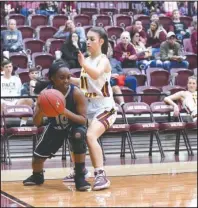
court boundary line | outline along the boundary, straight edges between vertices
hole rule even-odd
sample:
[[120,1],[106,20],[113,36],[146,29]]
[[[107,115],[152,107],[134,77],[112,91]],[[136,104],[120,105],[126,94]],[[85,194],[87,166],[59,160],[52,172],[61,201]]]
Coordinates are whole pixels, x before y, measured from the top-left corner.
[[8,199],[12,201],[18,205],[22,206],[23,207],[33,207],[33,206],[27,203],[12,195],[7,193],[8,192],[5,192],[1,190],[1,196],[3,196]]

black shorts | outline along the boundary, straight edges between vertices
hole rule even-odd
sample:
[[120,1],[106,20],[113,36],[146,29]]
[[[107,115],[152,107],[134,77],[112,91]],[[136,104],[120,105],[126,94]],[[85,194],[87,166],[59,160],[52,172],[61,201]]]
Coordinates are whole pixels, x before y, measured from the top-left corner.
[[86,131],[86,127],[84,126],[70,126],[67,128],[63,130],[58,130],[54,128],[53,127],[50,123],[45,129],[42,135],[41,136],[39,141],[34,152],[34,157],[46,158],[50,158],[54,156],[55,154],[63,144],[65,139],[69,139],[69,138],[72,134],[72,132],[79,128],[80,128]]

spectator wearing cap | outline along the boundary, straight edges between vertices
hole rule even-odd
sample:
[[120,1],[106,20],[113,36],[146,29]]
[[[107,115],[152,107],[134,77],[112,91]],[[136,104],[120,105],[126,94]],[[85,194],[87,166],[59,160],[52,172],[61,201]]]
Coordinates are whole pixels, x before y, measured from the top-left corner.
[[180,21],[180,15],[179,10],[174,10],[173,13],[173,22],[171,26],[170,24],[169,31],[173,31],[175,33],[178,40],[183,41],[184,38],[189,38],[190,36],[189,30],[188,29],[184,23]]
[[193,50],[193,51],[196,55],[198,52],[197,35],[198,37],[197,28],[197,20],[198,19],[194,20],[192,24],[193,28],[193,30],[191,36],[191,42]]
[[160,58],[163,62],[163,65],[164,69],[169,70],[172,68],[185,68],[187,69],[189,65],[188,61],[186,61],[184,56],[182,56],[181,51],[181,47],[179,43],[177,42],[176,41],[176,36],[174,32],[169,32],[167,35],[167,40],[162,43],[161,42],[160,49]]
[[16,20],[14,19],[9,19],[8,24],[8,29],[6,30],[1,31],[1,38],[3,46],[3,50],[5,51],[14,52],[18,52],[23,50],[23,46],[22,35],[21,31],[19,31],[16,27]]
[[37,68],[33,67],[29,69],[29,75],[30,81],[28,82],[23,83],[23,85],[21,91],[21,96],[31,96],[29,95],[33,96],[34,94],[34,90],[37,80],[39,77],[39,72]]

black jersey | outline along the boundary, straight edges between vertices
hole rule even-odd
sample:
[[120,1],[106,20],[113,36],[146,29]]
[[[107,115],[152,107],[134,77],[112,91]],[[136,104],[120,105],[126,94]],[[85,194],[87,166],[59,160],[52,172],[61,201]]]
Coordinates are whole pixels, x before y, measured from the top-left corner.
[[[63,115],[58,115],[60,116],[48,118],[51,125],[53,127],[56,129],[58,129],[62,130],[70,127],[76,124],[70,120]],[[77,114],[76,111],[76,102],[75,104],[73,93],[74,95],[74,85],[69,85],[69,87],[67,93],[65,95],[66,105],[66,109],[67,109],[72,112],[72,113]],[[54,86],[50,85],[46,88],[49,89],[53,89],[53,87]]]

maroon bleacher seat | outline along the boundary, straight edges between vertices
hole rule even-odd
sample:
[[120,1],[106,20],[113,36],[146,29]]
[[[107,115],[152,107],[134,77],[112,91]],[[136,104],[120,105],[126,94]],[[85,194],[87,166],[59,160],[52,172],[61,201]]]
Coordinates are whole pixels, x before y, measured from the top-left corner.
[[132,24],[132,17],[128,15],[117,14],[113,15],[113,17],[114,25],[117,26],[124,28],[128,26],[131,26]]
[[168,33],[170,25],[172,25],[172,19],[170,17],[164,16],[160,16],[159,19],[160,24],[164,27],[164,28]]
[[[139,101],[147,103],[149,105],[154,102],[156,102],[160,101],[161,98],[160,93],[161,95],[161,90],[159,88],[151,86],[140,86],[136,88],[136,92],[142,94],[143,94],[143,96],[139,96]],[[144,97],[144,94],[150,94],[148,93],[153,93],[158,95],[151,95],[147,96],[145,95]]]
[[176,93],[177,92],[181,91],[185,91],[186,89],[180,86],[176,86],[175,84],[175,86],[169,85],[165,86],[162,87],[162,92],[166,93],[169,92],[170,92],[171,95]]
[[63,14],[55,14],[57,15],[53,15],[52,18],[51,20],[50,18],[50,23],[52,27],[56,27],[54,28],[59,29],[60,26],[65,25],[66,21],[69,19],[68,16],[67,16]]
[[114,8],[101,8],[100,10],[100,14],[105,14],[106,15],[113,16],[114,14],[118,14],[118,10]]
[[131,32],[133,27],[134,26],[127,26],[125,29],[126,31]]
[[94,15],[93,17],[94,21],[93,19],[94,23],[94,25],[96,26],[105,27],[103,26],[108,26],[112,25],[111,17],[109,15],[99,14],[98,15]]
[[55,27],[49,26],[39,26],[35,29],[36,33],[36,37],[41,40],[45,42],[47,39],[52,38],[53,38],[54,34],[58,31],[57,30]]
[[125,103],[130,102],[134,102],[134,96],[132,94],[135,92],[133,90],[128,88],[129,87],[121,86],[120,87],[122,94],[125,94],[127,96],[123,96],[124,98]]
[[31,54],[37,52],[42,52],[43,50],[43,46],[44,48],[45,43],[44,41],[33,38],[27,38],[23,40],[24,44],[24,46],[26,50],[29,49],[31,50]]
[[26,25],[22,26],[21,25],[16,28],[21,31],[22,35],[22,37],[23,39],[28,38],[34,38],[34,33],[35,31],[33,30],[35,29],[29,26],[24,26]]
[[132,75],[132,76],[136,77],[137,81],[137,86],[145,86],[147,78],[145,74],[136,74]]
[[47,25],[48,23],[48,17],[44,15],[36,14],[32,15],[30,15],[28,16],[28,20],[29,26],[30,26],[34,28],[38,27],[36,26]]
[[20,14],[9,14],[8,17],[8,19],[15,19],[16,21],[16,25],[25,25],[26,21],[26,17]]
[[[123,108],[127,122],[130,126],[130,131],[133,136],[133,134],[142,133],[148,133],[150,137],[149,156],[153,155],[152,154],[153,138],[154,134],[155,135],[159,149],[162,159],[164,156],[165,158],[163,149],[162,147],[160,138],[158,132],[159,129],[158,124],[153,121],[150,108],[149,105],[143,102],[129,102],[131,103],[126,103]],[[136,119],[131,120],[129,116],[133,116],[132,117],[136,116],[137,115],[142,118],[141,121]],[[149,119],[144,118],[145,115],[149,115]]]
[[184,40],[183,38],[184,51],[193,53],[193,50],[191,40],[190,38],[185,38]]
[[15,52],[13,52],[9,54],[10,56],[10,60],[11,60],[14,67],[25,69],[27,68],[28,60],[27,56],[23,53]]
[[85,36],[87,34],[89,30],[94,26],[92,25],[86,25],[88,26],[83,26],[83,27],[85,31]]
[[[173,111],[173,107],[170,105],[168,105],[163,102],[155,102],[157,103],[152,103],[150,107],[155,121],[159,123],[159,131],[160,135],[162,132],[163,134],[170,133],[175,133],[176,135],[175,153],[176,155],[179,154],[179,150],[180,136],[182,135],[185,142],[186,148],[188,152],[189,155],[191,155],[191,151],[189,149],[189,144],[190,146],[189,140],[184,133],[185,128],[186,124],[178,119],[175,121],[169,120],[174,116],[170,116]],[[167,117],[162,121],[157,121],[156,114],[166,115],[165,116]]]
[[71,70],[70,68],[70,72],[76,77],[79,78],[81,73],[81,68],[73,68]]
[[77,14],[77,15],[73,17],[74,22],[75,26],[83,26],[90,25],[91,24],[91,20],[89,16],[87,15],[81,14]]
[[99,10],[96,8],[81,8],[80,11],[81,14],[84,14],[89,16],[90,18],[91,19],[93,15],[98,14],[99,14]]
[[17,69],[16,74],[18,74],[18,75],[21,80],[22,84],[30,81],[29,72],[29,70],[25,69],[23,70],[18,70]]
[[33,53],[32,56],[32,62],[35,67],[40,66],[43,68],[41,69],[49,69],[52,64],[54,60],[54,56],[52,54],[48,53]]
[[105,28],[108,34],[108,38],[113,39],[111,40],[115,40],[119,38],[120,38],[121,33],[125,30],[121,27],[113,26],[105,26]]
[[157,87],[160,88],[169,84],[169,76],[170,76],[169,72],[163,69],[157,68],[150,68],[146,70],[147,75],[148,85],[151,86]]
[[118,13],[125,15],[133,16],[133,14],[136,14],[136,10],[135,12],[132,8],[132,10],[123,8],[119,10],[121,11]]
[[[147,28],[148,26],[149,24],[150,26],[150,17],[145,15],[142,15],[138,17],[137,20],[142,22],[142,24],[143,28]],[[135,17],[134,18],[135,20]]]
[[191,70],[195,68],[197,68],[197,54],[185,54],[186,58],[186,59],[189,63],[189,69],[191,69]]
[[47,48],[46,52],[51,53],[53,55],[55,55],[55,51],[58,50],[60,50],[65,40],[61,39],[49,38],[48,40],[47,38],[46,44],[46,48]]
[[175,78],[175,82],[172,84],[178,85],[184,87],[186,87],[187,86],[188,78],[189,77],[193,75],[193,71],[191,70],[186,69],[172,68],[171,70],[171,74],[173,73],[177,73],[177,76]]
[[180,21],[184,23],[187,28],[190,27],[193,20],[192,17],[188,16],[180,16]]

